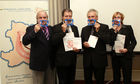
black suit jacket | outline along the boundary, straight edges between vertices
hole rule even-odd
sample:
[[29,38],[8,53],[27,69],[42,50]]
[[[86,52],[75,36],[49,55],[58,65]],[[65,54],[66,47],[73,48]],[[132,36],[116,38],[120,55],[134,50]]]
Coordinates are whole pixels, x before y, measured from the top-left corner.
[[91,36],[92,27],[94,31],[93,35],[98,37],[98,40],[95,48],[87,48],[83,46],[84,51],[83,52],[83,63],[84,67],[89,67],[91,65],[95,67],[103,67],[107,66],[107,58],[106,47],[106,43],[109,43],[110,40],[109,29],[108,25],[103,24],[99,23],[100,24],[100,28],[98,32],[95,31],[95,27],[93,26],[85,26],[82,30],[81,36],[82,38],[82,44],[86,41],[88,41],[90,34]]
[[[78,54],[73,51],[69,51],[65,52],[63,41],[63,39],[66,34],[66,33],[62,31],[62,27],[61,27],[63,23],[64,22],[62,22],[58,24],[53,27],[53,35],[52,40],[53,38],[53,43],[56,47],[55,46],[56,50],[56,54],[55,61],[56,66],[75,66],[76,64],[76,55]],[[79,35],[77,27],[73,25],[72,27],[71,25],[72,32],[73,32],[75,37],[79,37]]]
[[29,65],[30,69],[41,71],[47,70],[46,69],[48,66],[50,59],[52,51],[51,46],[52,48],[51,43],[51,37],[52,33],[51,26],[48,27],[49,31],[49,35],[50,39],[48,41],[46,38],[42,30],[40,29],[36,34],[34,30],[35,25],[27,27],[25,35],[23,36],[23,40],[22,40],[24,45],[27,46],[25,45],[31,44],[30,57],[30,61]]
[[[110,29],[111,35],[112,40],[111,45],[114,46],[114,41],[116,40],[117,34],[121,34],[126,36],[125,41],[124,49],[125,48],[129,51],[126,53],[122,55],[125,55],[126,58],[132,58],[132,53],[137,43],[134,35],[133,30],[131,26],[132,25],[122,25],[122,27],[119,32],[115,33],[113,29],[112,28]],[[113,50],[112,53],[113,57],[115,53]]]

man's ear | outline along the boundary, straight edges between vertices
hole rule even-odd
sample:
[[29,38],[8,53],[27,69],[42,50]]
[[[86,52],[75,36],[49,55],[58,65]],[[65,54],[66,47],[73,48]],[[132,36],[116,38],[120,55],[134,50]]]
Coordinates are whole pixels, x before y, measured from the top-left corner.
[[62,16],[62,21],[64,21],[64,16]]
[[96,20],[98,20],[98,16],[96,16]]

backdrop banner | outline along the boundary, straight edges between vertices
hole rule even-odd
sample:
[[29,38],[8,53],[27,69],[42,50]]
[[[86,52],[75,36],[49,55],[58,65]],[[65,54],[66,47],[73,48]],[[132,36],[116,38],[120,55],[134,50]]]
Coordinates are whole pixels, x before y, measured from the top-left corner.
[[29,68],[29,62],[30,46],[29,44],[26,48],[22,43],[22,38],[26,30],[26,27],[33,24],[36,24],[36,13],[41,10],[44,10],[48,12],[48,0],[42,1],[26,1],[22,0],[24,1],[0,1],[0,84],[32,84],[32,73],[30,69]]

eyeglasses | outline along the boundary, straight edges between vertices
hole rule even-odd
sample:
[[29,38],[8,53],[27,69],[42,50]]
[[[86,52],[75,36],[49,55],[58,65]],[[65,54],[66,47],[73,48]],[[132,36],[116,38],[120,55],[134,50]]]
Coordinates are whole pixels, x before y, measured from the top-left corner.
[[88,18],[94,18],[96,16],[88,16]]
[[63,17],[70,17],[71,19],[72,15],[67,15]]
[[122,18],[120,17],[113,17],[116,18]]
[[47,17],[38,17],[38,19],[47,19]]

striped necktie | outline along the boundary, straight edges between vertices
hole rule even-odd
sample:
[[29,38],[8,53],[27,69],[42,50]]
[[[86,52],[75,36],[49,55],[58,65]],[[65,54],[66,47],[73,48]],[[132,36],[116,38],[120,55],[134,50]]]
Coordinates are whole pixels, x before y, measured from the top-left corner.
[[42,30],[44,34],[47,39],[48,41],[49,39],[49,32],[48,27],[43,27]]

